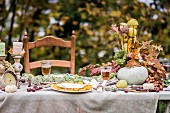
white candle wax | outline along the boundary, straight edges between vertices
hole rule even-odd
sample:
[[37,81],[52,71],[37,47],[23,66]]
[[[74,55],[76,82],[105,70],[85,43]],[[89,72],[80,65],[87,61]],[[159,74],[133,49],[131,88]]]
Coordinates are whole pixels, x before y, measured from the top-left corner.
[[19,55],[22,51],[23,47],[23,43],[21,42],[13,42],[13,54],[15,55]]
[[152,83],[144,83],[143,85],[143,89],[154,89],[154,84]]
[[5,43],[4,42],[0,42],[0,56],[4,56],[5,54]]

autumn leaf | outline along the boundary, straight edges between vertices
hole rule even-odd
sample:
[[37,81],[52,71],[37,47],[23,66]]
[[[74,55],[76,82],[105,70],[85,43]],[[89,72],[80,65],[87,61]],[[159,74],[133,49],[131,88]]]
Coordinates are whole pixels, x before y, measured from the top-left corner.
[[90,73],[90,76],[96,75],[100,73],[101,71],[100,67],[99,67],[92,69]]
[[139,55],[138,51],[133,52],[128,53],[128,55],[127,56],[132,59],[139,60],[139,58],[138,53]]
[[139,62],[139,61],[132,59],[128,61],[126,65],[126,67],[132,67],[137,66],[141,66]]
[[162,45],[156,46],[157,45],[153,45],[154,48],[159,51],[162,51],[164,49],[160,46]]
[[143,46],[147,46],[151,44],[150,43],[153,41],[151,40],[149,41],[143,41],[142,44]]
[[13,50],[11,47],[10,50],[8,51],[11,55],[13,51]]
[[159,70],[165,71],[164,67],[163,66],[159,61],[158,59],[152,59],[152,62],[154,62],[154,65],[153,66]]

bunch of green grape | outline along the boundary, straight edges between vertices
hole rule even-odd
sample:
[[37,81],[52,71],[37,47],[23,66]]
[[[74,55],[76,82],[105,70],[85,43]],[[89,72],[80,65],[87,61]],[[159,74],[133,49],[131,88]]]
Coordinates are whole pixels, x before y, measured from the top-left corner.
[[6,69],[6,70],[14,72],[15,71],[11,64],[12,63],[10,63],[7,61],[3,60],[2,64]]
[[122,50],[121,50],[115,54],[114,59],[116,62],[116,64],[121,65],[125,65],[126,61],[126,55],[127,55],[126,51]]

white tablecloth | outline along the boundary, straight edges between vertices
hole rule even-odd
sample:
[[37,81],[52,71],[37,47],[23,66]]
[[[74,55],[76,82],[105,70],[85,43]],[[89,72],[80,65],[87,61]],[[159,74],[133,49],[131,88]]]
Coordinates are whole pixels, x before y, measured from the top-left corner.
[[157,105],[158,103],[159,93],[134,93],[114,92],[104,92],[100,93],[95,91],[86,93],[73,94],[67,93],[63,93],[55,91],[50,90],[42,91],[44,90],[33,92],[27,92],[26,89],[21,89],[23,90],[19,90],[15,93],[0,93],[0,113],[79,113],[80,111],[84,113],[137,113],[155,113],[156,111]]

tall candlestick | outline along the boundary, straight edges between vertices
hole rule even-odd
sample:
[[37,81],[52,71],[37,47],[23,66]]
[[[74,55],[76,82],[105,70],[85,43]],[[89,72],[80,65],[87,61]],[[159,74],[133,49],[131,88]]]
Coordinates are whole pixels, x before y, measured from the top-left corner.
[[21,42],[13,42],[13,50],[12,54],[17,55],[19,55],[22,51],[23,47],[23,43]]
[[4,42],[0,42],[0,56],[5,56],[5,43]]
[[5,67],[3,64],[3,59],[4,61],[6,56],[4,55],[5,56],[0,56],[0,76],[4,73],[6,68]]
[[23,68],[22,63],[21,65],[20,61],[22,57],[21,55],[17,55],[19,56],[15,56],[13,57],[15,62],[14,63],[13,65],[12,65],[15,71],[16,77],[17,75],[18,84],[18,88],[20,88],[20,81],[19,83],[21,76],[21,72]]

